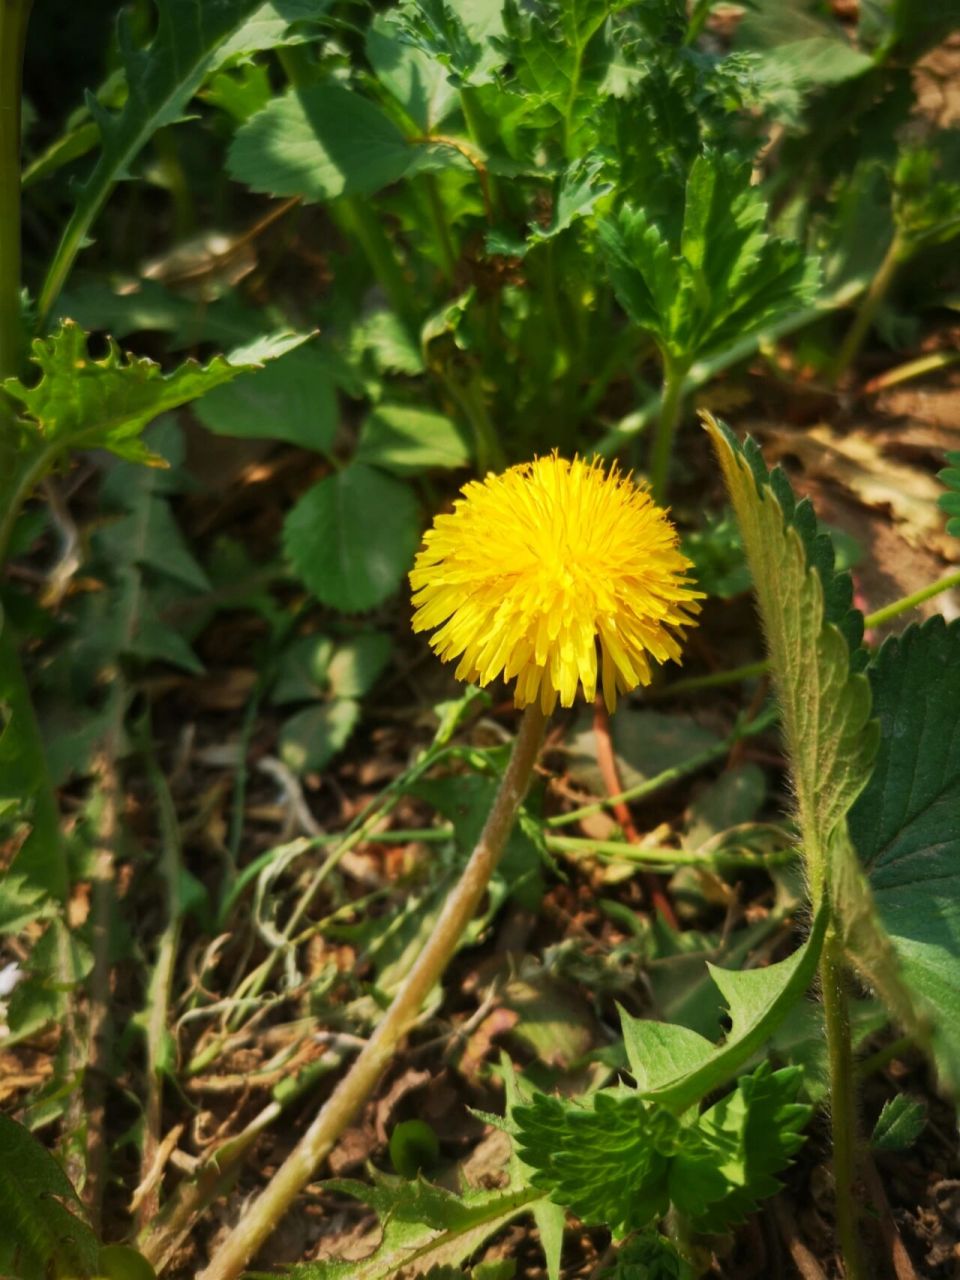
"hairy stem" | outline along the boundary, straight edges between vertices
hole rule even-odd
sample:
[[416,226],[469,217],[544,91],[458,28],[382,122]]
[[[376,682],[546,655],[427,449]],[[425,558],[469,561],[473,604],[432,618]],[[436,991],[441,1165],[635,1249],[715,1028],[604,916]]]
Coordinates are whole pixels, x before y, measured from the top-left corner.
[[239,1221],[202,1275],[200,1280],[234,1280],[267,1239],[372,1092],[400,1042],[414,1022],[427,995],[438,982],[481,901],[501,855],[530,782],[544,732],[544,717],[537,703],[525,711],[509,764],[488,819],[462,876],[448,898],[434,930],[370,1040],[281,1168]]
[[833,367],[833,382],[839,382],[857,357],[863,342],[879,308],[887,295],[896,273],[905,258],[905,247],[899,235],[894,234],[886,253],[869,287],[861,300],[853,321],[842,343]]
[[844,1264],[846,1280],[866,1280],[861,1247],[857,1201],[858,1168],[856,1082],[851,1044],[850,1023],[845,970],[839,941],[831,935],[825,943],[819,966],[829,1063],[837,1235]]

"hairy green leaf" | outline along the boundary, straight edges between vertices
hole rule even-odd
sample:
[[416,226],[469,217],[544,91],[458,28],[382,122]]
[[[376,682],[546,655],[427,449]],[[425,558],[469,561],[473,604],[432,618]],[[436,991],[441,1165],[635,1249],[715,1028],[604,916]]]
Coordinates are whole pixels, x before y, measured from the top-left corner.
[[[946,1084],[960,1089],[960,822],[960,620],[947,624],[937,616],[885,642],[869,671],[881,736],[874,774],[850,814],[850,836],[866,872],[881,927],[891,941],[900,963],[900,980],[906,987],[912,1004],[930,1016],[933,1054]],[[874,975],[871,955],[854,954],[886,995],[883,974]]]
[[119,40],[128,88],[126,103],[118,113],[109,112],[91,95],[87,104],[101,134],[101,151],[91,175],[76,194],[73,214],[65,228],[43,285],[38,305],[41,324],[49,315],[76,256],[86,240],[91,227],[117,182],[127,177],[132,164],[148,141],[159,129],[180,119],[184,108],[219,61],[224,46],[262,4],[262,0],[157,0],[157,30],[148,49],[134,47],[129,13],[122,11],[119,26]]
[[788,484],[780,472],[768,476],[757,451],[743,450],[729,431],[708,415],[704,417],[739,523],[752,575],[778,699],[795,795],[803,849],[815,903],[820,901],[831,847],[841,838],[847,813],[868,780],[879,737],[878,725],[870,722],[870,688],[865,676],[851,671],[851,648],[859,637],[862,621],[849,607],[849,582],[833,574],[831,546],[818,538],[812,509],[794,503]]
[[86,1280],[97,1275],[98,1243],[86,1221],[81,1203],[72,1185],[55,1159],[27,1130],[0,1113],[0,1274],[32,1280]]
[[398,588],[404,574],[410,567],[418,539],[415,501],[409,489],[401,482],[361,463],[354,463],[310,488],[289,514],[284,525],[284,545],[295,570],[320,601],[344,612],[362,612],[381,603]]

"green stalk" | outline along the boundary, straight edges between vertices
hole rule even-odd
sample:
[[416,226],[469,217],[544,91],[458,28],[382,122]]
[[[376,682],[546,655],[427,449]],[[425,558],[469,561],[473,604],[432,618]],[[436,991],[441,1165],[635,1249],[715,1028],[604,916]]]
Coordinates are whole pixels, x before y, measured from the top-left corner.
[[841,380],[858,355],[864,340],[887,293],[899,268],[906,259],[907,251],[903,238],[896,232],[869,287],[864,295],[834,363],[832,373],[835,384]]
[[852,1052],[846,979],[841,945],[834,935],[825,941],[819,965],[829,1066],[837,1233],[846,1280],[866,1280],[859,1229],[857,1198],[858,1166],[856,1079]]
[[356,197],[341,197],[331,210],[343,231],[359,245],[366,258],[375,277],[415,344],[419,344],[420,316],[410,285],[395,254],[394,249],[368,199]]
[[663,504],[666,498],[674,435],[681,413],[689,364],[664,354],[664,386],[659,415],[650,453],[649,473],[652,495],[658,503]]
[[[22,66],[27,27],[32,0],[0,0],[0,378],[19,374],[22,349],[22,331],[20,309],[21,268],[20,223],[20,153]],[[11,419],[12,410],[0,404],[0,413]]]
[[537,703],[526,709],[506,772],[479,840],[456,886],[451,892],[432,933],[407,974],[399,991],[362,1051],[281,1167],[223,1242],[199,1280],[235,1280],[276,1227],[302,1189],[310,1182],[342,1133],[375,1088],[400,1043],[413,1024],[428,994],[440,979],[483,897],[509,836],[528,787],[542,742],[545,720]]

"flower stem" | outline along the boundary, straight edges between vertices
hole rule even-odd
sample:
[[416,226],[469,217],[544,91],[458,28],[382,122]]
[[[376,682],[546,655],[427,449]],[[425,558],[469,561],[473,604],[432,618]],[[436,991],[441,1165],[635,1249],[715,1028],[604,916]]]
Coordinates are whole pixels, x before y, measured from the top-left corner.
[[542,740],[546,720],[537,703],[524,712],[512,755],[487,821],[458,883],[449,896],[433,932],[411,968],[395,998],[374,1033],[291,1154],[231,1232],[199,1280],[234,1280],[277,1226],[299,1192],[311,1180],[341,1134],[370,1095],[403,1038],[414,1022],[426,997],[439,980],[478,907],[502,853],[527,790]]
[[886,297],[895,275],[905,257],[905,248],[902,238],[894,233],[886,253],[870,285],[861,301],[853,321],[841,345],[832,370],[834,384],[840,381],[858,355],[863,342],[880,306]]
[[828,937],[821,956],[820,973],[829,1064],[837,1234],[847,1280],[866,1280],[860,1240],[856,1190],[858,1158],[857,1136],[856,1081],[851,1045],[850,1023],[845,974],[840,945],[835,937]]
[[652,495],[656,502],[663,505],[666,497],[674,433],[680,417],[684,393],[684,384],[689,366],[669,356],[664,356],[664,386],[659,414],[650,454],[649,473]]

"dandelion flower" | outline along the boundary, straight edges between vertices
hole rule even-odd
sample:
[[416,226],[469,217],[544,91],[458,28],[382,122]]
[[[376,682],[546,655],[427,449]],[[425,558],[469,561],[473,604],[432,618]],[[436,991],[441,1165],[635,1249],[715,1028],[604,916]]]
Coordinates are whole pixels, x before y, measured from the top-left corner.
[[444,661],[459,659],[456,677],[484,685],[498,677],[515,681],[515,703],[522,707],[539,701],[544,712],[572,705],[579,685],[588,701],[595,699],[599,673],[607,706],[613,711],[618,690],[625,693],[651,680],[650,660],[679,659],[683,627],[693,624],[701,596],[691,585],[674,526],[645,490],[617,470],[576,458],[571,462],[554,454],[465,485],[452,513],[439,515],[425,537],[411,573],[415,631],[436,630],[429,643]]

